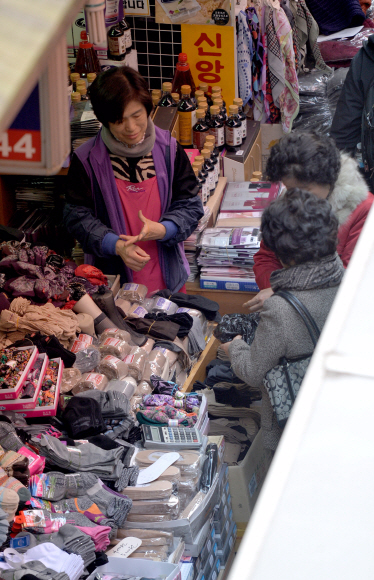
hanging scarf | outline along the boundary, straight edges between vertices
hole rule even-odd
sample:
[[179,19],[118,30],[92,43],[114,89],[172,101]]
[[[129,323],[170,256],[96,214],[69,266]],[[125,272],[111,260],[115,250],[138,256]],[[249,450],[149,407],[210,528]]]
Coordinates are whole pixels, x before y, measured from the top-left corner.
[[252,38],[248,28],[247,19],[246,15],[242,10],[237,17],[238,25],[237,53],[239,88],[239,95],[243,102],[243,107],[252,99],[252,63],[253,51]]
[[254,119],[257,121],[261,121],[263,113],[263,108],[264,94],[262,90],[262,78],[263,58],[264,48],[262,43],[262,39],[260,31],[260,23],[255,7],[249,7],[246,11],[248,27],[252,37],[253,48],[252,71],[253,99],[253,109]]
[[101,133],[101,137],[106,146],[112,154],[122,157],[139,158],[151,153],[155,143],[155,128],[152,120],[148,117],[147,127],[144,135],[142,139],[139,143],[132,145],[128,145],[120,141],[113,136],[109,129],[102,125]]
[[305,290],[329,288],[339,285],[343,277],[345,271],[341,260],[337,253],[321,258],[318,262],[312,261],[274,271],[271,275],[270,280],[271,287],[275,293],[278,289],[301,290]]
[[289,133],[292,128],[292,124],[299,111],[299,88],[296,68],[295,63],[295,57],[291,25],[283,9],[273,11],[274,29],[278,39],[283,68],[284,87],[279,97],[279,107],[281,112],[282,128],[285,133]]
[[327,66],[322,57],[319,46],[317,42],[317,38],[319,34],[319,29],[317,24],[310,12],[304,0],[290,0],[290,7],[295,18],[296,25],[298,32],[298,40],[300,55],[299,69],[305,68],[305,62],[306,56],[309,59],[314,67],[320,70],[331,72],[331,68]]

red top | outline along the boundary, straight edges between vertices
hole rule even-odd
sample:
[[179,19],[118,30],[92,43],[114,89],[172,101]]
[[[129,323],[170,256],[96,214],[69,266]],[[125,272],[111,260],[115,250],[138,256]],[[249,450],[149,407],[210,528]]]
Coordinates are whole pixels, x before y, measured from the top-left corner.
[[[338,242],[337,251],[346,269],[368,214],[374,201],[374,196],[369,192],[367,199],[360,203],[352,213],[344,224],[341,225],[338,232]],[[267,249],[265,245],[261,241],[260,250],[254,255],[254,271],[257,285],[261,290],[270,287],[270,274],[274,271],[282,268],[282,265],[271,250]]]
[[[116,178],[115,179],[121,202],[126,226],[126,231],[128,235],[138,235],[142,229],[143,225],[138,216],[139,210],[142,210],[145,217],[153,221],[158,222],[161,216],[161,204],[156,175],[150,179],[137,183],[133,183]],[[156,241],[143,241],[136,244],[151,256],[150,261],[138,272],[133,271],[133,279],[134,283],[146,285],[149,293],[166,287],[163,278],[159,262],[158,250]]]

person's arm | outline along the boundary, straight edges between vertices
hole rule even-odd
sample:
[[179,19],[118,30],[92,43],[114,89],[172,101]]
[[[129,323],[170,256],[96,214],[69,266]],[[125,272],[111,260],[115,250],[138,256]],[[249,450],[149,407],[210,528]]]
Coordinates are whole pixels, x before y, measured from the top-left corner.
[[275,255],[271,250],[267,249],[265,245],[261,242],[259,251],[254,255],[254,266],[253,268],[255,276],[256,282],[260,290],[266,289],[270,287],[270,277],[272,272],[279,269],[282,269],[282,265]]
[[280,357],[286,354],[285,333],[282,322],[282,318],[279,310],[274,303],[273,297],[264,308],[253,342],[250,346],[242,340],[233,340],[230,345],[228,350],[232,368],[235,374],[249,385],[258,388],[262,386],[264,377],[269,370],[278,364]]
[[[338,252],[345,268],[347,267],[352,255],[358,239],[366,220],[368,214],[374,201],[373,195],[369,194],[367,199],[361,203],[355,211],[350,221],[349,219],[346,225],[348,230],[343,248],[338,247]],[[341,229],[344,230],[345,226],[343,225]],[[340,235],[344,235],[343,230]]]
[[[339,149],[354,154],[357,145],[361,140],[361,122],[365,99],[365,87],[362,76],[363,70],[363,49],[361,48],[357,55],[353,59],[350,67],[338,101],[336,111],[333,120],[330,134]],[[374,75],[374,63],[368,60],[366,66],[372,66]]]

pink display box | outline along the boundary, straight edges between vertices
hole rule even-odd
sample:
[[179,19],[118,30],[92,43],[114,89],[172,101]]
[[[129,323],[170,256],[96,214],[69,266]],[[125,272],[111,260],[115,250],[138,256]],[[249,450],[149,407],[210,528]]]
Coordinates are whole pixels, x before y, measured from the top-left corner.
[[27,376],[29,372],[33,367],[36,359],[39,354],[38,350],[36,346],[30,347],[21,347],[16,350],[31,350],[32,353],[23,373],[22,374],[15,388],[7,389],[0,389],[0,400],[10,400],[17,399],[25,382]]
[[[46,353],[40,353],[37,358],[41,358],[43,361],[40,374],[34,396],[32,399],[21,399],[19,398],[0,402],[0,410],[10,410],[14,411],[16,410],[31,409],[35,408],[37,398],[39,394],[46,370],[49,359]],[[32,368],[28,371],[31,372]]]
[[41,407],[36,407],[33,409],[29,409],[23,410],[16,413],[24,417],[56,416],[59,399],[60,389],[62,378],[62,373],[64,368],[64,364],[61,358],[55,359],[50,359],[59,363],[59,368],[57,378],[56,390],[55,395],[54,404],[49,406]]

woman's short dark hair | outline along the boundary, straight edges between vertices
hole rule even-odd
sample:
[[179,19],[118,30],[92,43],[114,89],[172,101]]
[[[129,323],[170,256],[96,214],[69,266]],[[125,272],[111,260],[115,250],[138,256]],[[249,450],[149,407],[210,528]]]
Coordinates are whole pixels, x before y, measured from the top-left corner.
[[337,245],[338,221],[328,201],[317,197],[310,192],[296,188],[291,188],[285,194],[270,204],[263,213],[261,226],[263,241],[266,247],[273,251],[283,264],[287,265],[300,264],[310,261],[317,261],[321,258],[335,253]]
[[90,87],[89,91],[93,109],[98,120],[107,128],[109,122],[114,123],[118,121],[122,121],[124,110],[130,101],[138,101],[145,107],[148,115],[151,113],[153,106],[151,97],[146,80],[135,70],[127,66],[123,66],[106,70],[98,75]]
[[314,183],[320,185],[327,185],[333,188],[337,180],[341,165],[340,154],[333,140],[327,137],[321,137],[313,133],[293,133],[284,137],[276,144],[271,148],[269,157],[266,168],[266,173],[271,182],[281,181],[286,177],[292,177],[301,183],[306,184]]

